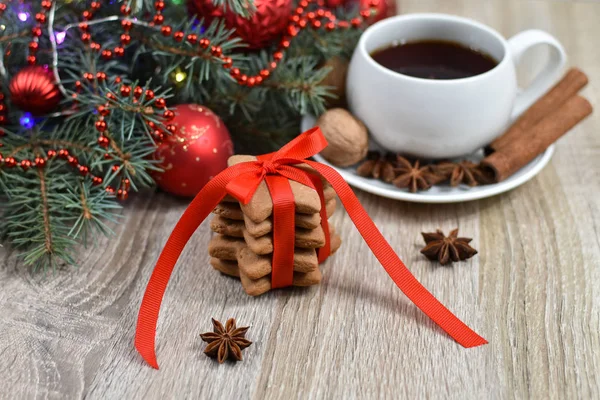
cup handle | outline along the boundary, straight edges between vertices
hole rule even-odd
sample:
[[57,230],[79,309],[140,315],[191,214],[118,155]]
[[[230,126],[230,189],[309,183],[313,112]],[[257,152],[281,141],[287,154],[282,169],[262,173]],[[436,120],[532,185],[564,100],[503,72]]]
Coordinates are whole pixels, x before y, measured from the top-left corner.
[[508,40],[509,48],[512,55],[515,66],[519,64],[523,55],[534,46],[542,44],[546,44],[553,48],[551,52],[550,58],[546,66],[538,75],[528,87],[521,90],[516,99],[512,114],[512,120],[516,119],[536,101],[550,89],[553,84],[557,81],[567,61],[566,53],[563,47],[558,40],[551,35],[541,30],[527,30],[516,35]]

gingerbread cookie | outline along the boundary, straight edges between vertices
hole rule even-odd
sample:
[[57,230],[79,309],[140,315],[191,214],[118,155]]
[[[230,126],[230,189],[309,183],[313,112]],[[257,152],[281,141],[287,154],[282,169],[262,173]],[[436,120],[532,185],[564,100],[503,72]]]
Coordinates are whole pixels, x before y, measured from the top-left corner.
[[[325,235],[321,226],[311,230],[302,229],[300,228],[296,229],[295,240],[295,247],[304,248],[314,249],[323,247],[325,244]],[[268,234],[257,238],[250,236],[244,227],[244,239],[249,248],[255,253],[260,255],[271,254],[273,251],[273,241],[272,234]],[[331,224],[330,227],[330,234],[332,237],[335,232]]]
[[228,236],[220,235],[215,235],[209,243],[208,250],[210,256],[218,259],[225,260],[237,261],[239,252],[246,247],[245,241],[241,238],[233,238]]
[[[258,255],[253,252],[247,247],[238,252],[238,265],[240,270],[249,278],[255,280],[263,277],[271,273],[272,269],[272,255]],[[305,273],[310,272],[318,268],[318,260],[316,250],[312,249],[295,249],[294,256],[294,262],[293,267],[295,272],[301,272]]]
[[[255,280],[251,279],[240,271],[240,277],[242,285],[246,293],[251,296],[257,296],[265,293],[271,290],[271,276],[269,275],[263,277]],[[306,273],[294,272],[292,286],[311,286],[320,283],[322,276],[320,269],[316,268],[314,271]]]
[[[215,236],[210,245],[212,258],[210,262],[214,269],[231,276],[240,277],[245,291],[250,295],[255,296],[265,293],[271,289],[272,255],[258,255],[252,252],[245,244],[243,240],[224,236]],[[307,286],[319,283],[321,279],[321,273],[318,267],[318,260],[316,250],[312,249],[296,249],[294,255],[294,271],[293,286]],[[331,237],[331,255],[341,246],[341,238],[334,233]],[[226,257],[224,260],[213,255]],[[238,261],[231,259],[235,255]]]
[[[245,227],[249,235],[253,237],[260,237],[272,232],[273,227],[271,218],[257,224],[253,222],[248,218],[243,221],[236,220],[227,218],[221,215],[216,215],[212,220],[210,224],[211,230],[217,233],[228,236],[237,237],[243,237],[243,228]],[[295,220],[296,228],[315,229],[320,226],[320,217],[317,213],[310,217],[315,221],[319,221],[313,225],[309,218],[302,218],[309,216],[304,214],[297,214]],[[336,201],[334,198],[328,206],[328,216],[332,215],[336,207]],[[307,220],[311,222],[307,228],[306,223]]]
[[225,218],[220,215],[216,215],[212,220],[210,224],[211,231],[224,235],[234,237],[243,238],[243,232],[244,222],[242,221]]
[[[259,237],[267,234],[272,231],[272,218],[269,218],[259,223],[254,223],[248,216],[244,216],[245,227],[250,235],[254,237]],[[320,214],[314,214],[310,215],[304,214],[295,214],[295,223],[296,227],[308,229],[315,229],[320,225],[321,221]],[[326,211],[328,217],[332,216],[336,209],[337,205],[337,200],[333,198],[326,203]]]
[[[241,272],[251,279],[259,279],[271,273],[272,269],[272,255],[257,255],[247,247],[238,252],[238,264]],[[295,248],[294,257],[294,272],[310,272],[319,267],[318,266],[317,250],[313,249],[307,249]],[[332,235],[330,247],[331,254],[335,253],[341,245],[341,239],[339,235]]]
[[238,203],[234,203],[220,202],[215,208],[212,212],[217,215],[230,219],[235,220],[244,220],[244,215]]
[[223,260],[216,258],[211,258],[210,262],[214,269],[229,276],[240,277],[238,265],[236,261]]

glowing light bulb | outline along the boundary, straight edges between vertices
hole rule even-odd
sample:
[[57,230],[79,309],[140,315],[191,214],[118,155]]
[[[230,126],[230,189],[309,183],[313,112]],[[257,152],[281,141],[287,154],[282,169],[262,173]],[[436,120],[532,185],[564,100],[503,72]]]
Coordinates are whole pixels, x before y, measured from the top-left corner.
[[55,35],[56,41],[59,45],[63,43],[66,37],[66,32],[57,32]]
[[18,15],[19,20],[23,22],[27,21],[29,17],[29,13],[25,12],[19,12]]
[[19,123],[20,121],[20,125],[28,129],[32,129],[35,124],[34,118],[33,117],[31,113],[27,112],[25,112],[20,118]]
[[179,82],[183,82],[186,79],[187,75],[186,73],[182,71],[177,71],[179,72],[176,72],[174,77],[176,82],[181,83]]

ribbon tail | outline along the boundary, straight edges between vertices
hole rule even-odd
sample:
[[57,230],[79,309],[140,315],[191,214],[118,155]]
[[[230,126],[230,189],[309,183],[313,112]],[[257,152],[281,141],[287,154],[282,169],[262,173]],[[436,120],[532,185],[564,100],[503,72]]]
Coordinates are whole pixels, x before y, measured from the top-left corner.
[[135,340],[135,346],[144,360],[154,368],[158,370],[158,365],[155,350],[155,337],[158,318],[163,297],[175,265],[186,244],[195,231],[226,194],[225,188],[230,179],[239,173],[239,168],[232,168],[222,172],[206,184],[190,204],[180,219],[170,236],[160,256],[147,286],[141,305],[138,317]]
[[352,190],[340,175],[332,168],[322,164],[307,160],[305,162],[319,172],[332,185],[342,202],[350,217],[366,242],[391,278],[407,297],[457,342],[467,348],[483,345],[488,343],[485,339],[476,333],[453,314],[428,291],[412,274],[397,255],[374,224],[354,194]]

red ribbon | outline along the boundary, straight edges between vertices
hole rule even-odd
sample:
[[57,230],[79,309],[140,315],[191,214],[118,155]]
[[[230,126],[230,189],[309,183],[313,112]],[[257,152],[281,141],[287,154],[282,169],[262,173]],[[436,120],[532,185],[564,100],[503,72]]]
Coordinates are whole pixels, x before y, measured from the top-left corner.
[[[174,267],[187,242],[198,227],[228,192],[244,205],[250,201],[259,184],[265,179],[274,199],[274,226],[284,235],[274,234],[273,274],[272,279],[273,287],[290,286],[293,275],[293,253],[284,249],[293,248],[294,234],[294,219],[293,198],[288,180],[293,180],[316,189],[321,197],[323,228],[328,236],[327,217],[320,178],[293,165],[298,164],[308,164],[330,183],[342,202],[347,212],[367,244],[395,283],[411,301],[461,345],[468,348],[486,344],[486,340],[472,330],[455,316],[416,280],[379,231],[343,178],[333,169],[325,165],[307,160],[328,145],[319,128],[314,128],[303,133],[276,152],[258,157],[257,161],[241,163],[228,168],[219,174],[206,185],[193,200],[175,227],[162,252],[148,284],[139,312],[135,342],[135,346],[146,362],[158,369],[155,348],[155,336],[160,307],[166,288]],[[325,260],[329,253],[329,248],[319,251],[319,261]]]

